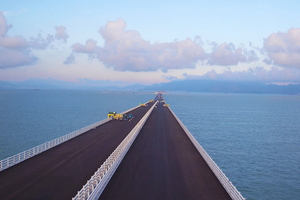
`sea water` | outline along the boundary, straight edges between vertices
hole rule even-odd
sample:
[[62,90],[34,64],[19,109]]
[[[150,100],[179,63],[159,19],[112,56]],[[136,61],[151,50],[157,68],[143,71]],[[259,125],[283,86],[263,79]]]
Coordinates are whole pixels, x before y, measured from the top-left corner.
[[[178,94],[164,95],[165,100],[207,152],[246,199],[297,199],[300,195],[300,122],[300,96],[232,94],[220,94],[198,93],[196,94]],[[155,94],[117,93],[104,93],[97,91],[80,91],[46,90],[33,91],[29,90],[0,91],[0,160],[58,137],[88,125],[106,118],[109,111],[122,112],[154,98]]]
[[97,91],[48,90],[14,90],[8,91],[6,90],[0,91],[0,160],[36,146],[94,123],[107,118],[108,111],[115,111],[119,113],[139,105],[139,103],[144,103],[155,97],[155,95],[147,94],[121,93],[104,93]]
[[300,96],[284,95],[227,94],[211,94],[183,94],[164,95],[166,102],[170,104],[171,108],[226,175],[233,183],[246,199],[263,199],[267,200],[272,199],[281,200],[300,199]]

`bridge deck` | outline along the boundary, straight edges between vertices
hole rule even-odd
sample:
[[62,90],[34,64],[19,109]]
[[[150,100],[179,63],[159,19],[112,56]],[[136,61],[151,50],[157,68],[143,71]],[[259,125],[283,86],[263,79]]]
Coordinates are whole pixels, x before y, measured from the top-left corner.
[[231,199],[228,194],[200,155],[174,117],[167,107],[163,107],[161,103],[155,108],[133,144],[121,163],[110,181],[103,192],[99,199],[215,199]]
[[111,121],[100,126],[66,142],[29,159],[12,167],[0,172],[0,200],[9,199],[70,199],[76,195],[77,191],[79,191],[86,182],[103,163],[126,136],[141,118],[149,109],[153,103],[146,107],[141,107],[131,112],[136,117],[131,121]]

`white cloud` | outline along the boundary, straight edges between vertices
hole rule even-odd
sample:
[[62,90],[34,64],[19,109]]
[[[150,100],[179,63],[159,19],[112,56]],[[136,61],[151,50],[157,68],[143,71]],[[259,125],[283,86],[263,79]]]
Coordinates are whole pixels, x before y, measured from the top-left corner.
[[71,47],[73,51],[72,52],[66,59],[63,63],[66,64],[70,64],[75,63],[75,59],[74,52],[77,53],[84,53],[88,55],[90,59],[96,58],[100,48],[97,45],[97,41],[93,40],[94,39],[91,39],[87,40],[85,45],[79,44],[81,43],[76,43],[71,46],[73,47]]
[[225,66],[236,65],[242,62],[246,62],[248,63],[259,59],[254,50],[249,51],[244,47],[237,48],[231,43],[224,43],[220,45],[213,43],[214,48],[211,53],[207,53],[204,51],[200,37],[197,37],[193,40],[189,38],[180,41],[176,40],[172,42],[160,43],[152,43],[142,38],[138,31],[125,29],[127,26],[123,18],[116,21],[108,21],[105,26],[100,28],[99,33],[105,41],[103,46],[97,45],[97,41],[90,39],[84,44],[77,43],[72,46],[73,53],[84,53],[89,55],[89,58],[93,58],[97,57],[99,61],[103,62],[106,67],[119,71],[152,71],[161,70],[162,72],[166,72],[170,69],[180,69],[195,68],[195,64],[201,61],[209,65],[216,65]]
[[213,50],[209,55],[207,63],[211,65],[218,65],[225,66],[236,65],[241,62],[249,62],[258,60],[258,56],[256,54],[253,50],[249,51],[248,51],[244,48],[243,50],[241,47],[237,48],[231,43],[223,43],[220,45],[214,43],[214,48]]
[[71,64],[75,62],[75,58],[73,54],[70,54],[63,63],[66,64]]
[[282,32],[272,33],[269,37],[265,39],[264,44],[264,49],[267,53],[269,57],[270,58],[265,60],[267,64],[271,63],[277,65],[285,67],[292,67],[299,68],[300,70],[300,28],[290,28],[286,33]]
[[97,41],[90,39],[88,40],[87,40],[85,45],[79,44],[81,43],[76,43],[73,45],[72,46],[74,52],[80,53],[84,53],[91,54],[91,55],[97,53],[99,48],[97,46]]
[[12,27],[12,25],[7,25],[6,19],[3,12],[1,10],[0,12],[0,37],[4,37],[6,34],[8,30],[8,29]]
[[69,36],[66,32],[66,27],[65,27],[61,25],[62,26],[55,27],[56,31],[55,38],[58,40],[63,40],[64,42],[65,43],[66,43],[68,38],[69,38]]
[[13,27],[11,26],[13,25],[7,25],[7,22],[5,17],[2,11],[0,11],[0,47],[14,49],[20,49],[28,47],[28,43],[25,38],[18,36],[13,37],[9,37],[6,35],[8,30]]
[[167,71],[168,69],[195,68],[195,63],[206,58],[206,54],[200,44],[195,40],[188,38],[185,40],[166,43],[156,43],[152,44],[148,41],[144,40],[138,32],[134,30],[126,30],[126,24],[124,20],[120,19],[116,21],[108,21],[104,27],[100,28],[99,32],[105,41],[104,47],[97,46],[97,42],[91,39],[87,40],[86,44],[84,45],[77,43],[72,46],[73,52],[80,53],[85,53],[89,55],[89,57],[97,56],[98,60],[103,62],[106,66],[118,71],[154,71],[160,69]]
[[31,53],[25,50],[20,50],[18,51],[9,49],[5,49],[1,47],[0,48],[0,69],[15,67],[21,66],[28,65],[32,64],[36,62],[37,58],[30,54]]
[[10,37],[5,36],[3,37],[0,36],[0,46],[5,48],[14,49],[20,49],[27,48],[29,45],[26,39],[22,37],[18,36]]
[[32,37],[29,43],[31,48],[36,49],[46,49],[54,40],[54,39],[53,35],[48,34],[47,38],[45,40],[41,35],[40,33],[36,38]]
[[7,34],[8,29],[12,27],[12,25],[7,25],[7,22],[5,17],[2,11],[0,11],[0,69],[20,66],[33,64],[36,60],[36,57],[35,57],[31,55],[29,50],[28,49],[29,44],[27,40],[24,38],[20,36],[9,37]]
[[[50,44],[54,42],[54,36],[49,34],[44,39],[40,34],[36,37],[32,37],[28,40],[21,36],[15,36],[11,37],[7,35],[8,30],[13,27],[11,25],[7,25],[7,22],[3,12],[0,10],[0,68],[4,69],[5,68],[17,67],[21,66],[34,64],[38,59],[36,56],[32,55],[31,50],[34,49],[46,49]],[[56,34],[55,39],[67,41],[68,36],[65,32],[65,27],[61,26],[56,28]]]

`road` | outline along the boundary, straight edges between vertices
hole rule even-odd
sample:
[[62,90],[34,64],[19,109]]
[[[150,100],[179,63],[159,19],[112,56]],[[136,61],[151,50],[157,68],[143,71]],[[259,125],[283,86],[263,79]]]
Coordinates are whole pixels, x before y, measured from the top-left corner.
[[0,200],[13,199],[31,200],[38,199],[69,199],[73,198],[86,182],[103,163],[149,109],[153,103],[149,103],[149,107],[140,107],[131,112],[135,118],[130,121],[111,121],[72,139],[66,142],[29,159],[12,167],[0,172]]
[[209,199],[214,200],[223,199],[221,200],[231,199],[228,194],[200,155],[167,107],[163,107],[163,103],[159,103],[157,108],[155,108],[131,147],[103,192],[99,199],[102,200],[108,199],[112,200],[117,199],[173,199]]

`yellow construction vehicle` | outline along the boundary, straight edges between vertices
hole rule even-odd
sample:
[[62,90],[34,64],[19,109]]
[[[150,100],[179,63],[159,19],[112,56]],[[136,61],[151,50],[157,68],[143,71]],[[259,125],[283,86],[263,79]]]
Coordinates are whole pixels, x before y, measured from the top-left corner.
[[149,106],[147,105],[149,104],[143,103],[144,104],[140,103],[140,106],[145,107]]
[[162,106],[167,107],[169,106],[169,104],[165,104]]
[[153,102],[153,100],[150,100],[149,103]]
[[123,115],[122,114],[118,114],[115,112],[109,112],[108,114],[108,118],[111,120],[123,120]]

